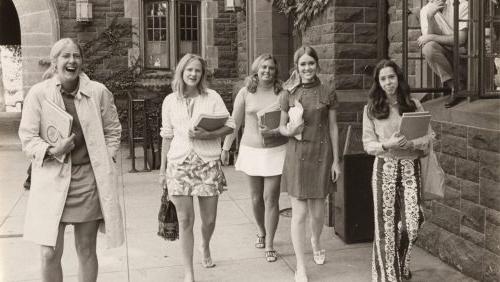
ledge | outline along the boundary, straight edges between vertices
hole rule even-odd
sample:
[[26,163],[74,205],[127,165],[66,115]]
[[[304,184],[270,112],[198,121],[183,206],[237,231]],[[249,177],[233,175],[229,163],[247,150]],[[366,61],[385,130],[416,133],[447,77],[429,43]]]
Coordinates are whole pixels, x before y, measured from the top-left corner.
[[500,99],[481,99],[471,102],[463,102],[452,108],[445,108],[444,105],[448,97],[443,97],[423,103],[424,108],[432,114],[432,120],[443,122],[448,122],[473,127],[481,128],[489,130],[500,130]]

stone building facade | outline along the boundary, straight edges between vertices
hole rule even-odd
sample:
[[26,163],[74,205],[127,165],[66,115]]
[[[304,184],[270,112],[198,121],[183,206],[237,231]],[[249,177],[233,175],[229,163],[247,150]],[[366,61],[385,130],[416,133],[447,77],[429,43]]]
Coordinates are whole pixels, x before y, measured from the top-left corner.
[[[303,44],[309,44],[317,50],[320,57],[321,80],[336,88],[340,103],[338,118],[343,129],[350,124],[360,124],[361,114],[372,80],[370,71],[378,60],[387,56],[401,63],[402,49],[402,0],[330,0],[325,10],[317,16],[300,36],[293,33],[289,19],[275,10],[270,0],[247,1],[243,11],[229,12],[224,9],[224,0],[201,0],[196,2],[200,10],[200,27],[201,32],[199,53],[207,59],[212,76],[212,87],[220,92],[231,109],[232,99],[243,78],[248,74],[251,63],[260,54],[266,52],[274,54],[279,61],[281,78],[286,79],[293,64],[292,60],[294,49]],[[446,174],[446,198],[425,202],[427,222],[423,227],[418,244],[471,277],[484,281],[500,281],[500,143],[500,128],[498,116],[498,100],[481,100],[456,109],[444,110],[440,101],[432,101],[423,105],[433,113],[433,127],[439,138],[435,148]],[[91,24],[82,25],[76,22],[75,0],[9,0],[14,3],[19,17],[23,59],[23,78],[25,92],[40,79],[47,66],[46,61],[52,44],[62,37],[71,37],[83,42],[93,39],[115,18],[121,22],[131,24],[136,34],[123,40],[130,43],[129,54],[110,58],[100,66],[99,72],[111,71],[114,65],[125,65],[138,58],[144,67],[146,26],[145,6],[150,0],[92,0],[94,17]],[[132,90],[142,96],[155,95],[164,90],[161,86],[170,83],[173,69],[178,59],[176,38],[172,37],[169,67],[159,69],[145,70],[141,80],[142,86]],[[420,34],[413,21],[409,35],[409,52],[419,53],[414,41]],[[411,85],[420,85],[416,73],[424,66],[409,65],[409,81]],[[180,0],[165,1],[173,8]],[[169,23],[175,28],[178,23],[174,18]]]
[[[500,275],[500,180],[500,127],[498,111],[500,100],[478,100],[455,109],[444,110],[442,98],[423,104],[433,115],[433,128],[437,135],[435,150],[446,173],[445,194],[444,199],[426,200],[424,204],[427,222],[423,226],[418,244],[441,259],[473,278],[482,281],[500,281]],[[303,44],[310,45],[317,50],[320,60],[322,81],[336,88],[340,103],[338,116],[342,135],[347,124],[360,124],[362,107],[367,102],[367,91],[372,83],[371,70],[380,58],[389,57],[401,65],[403,52],[402,1],[396,0],[330,0],[324,11],[315,18],[300,36],[293,36],[290,25],[272,6],[271,1],[261,1],[257,4],[247,4],[245,11],[238,13],[238,73],[241,78],[248,74],[250,64],[260,53],[267,52],[275,54],[279,59],[281,74],[286,73],[293,66],[292,55],[295,48]],[[421,55],[416,40],[420,35],[419,25],[417,17],[420,0],[408,0],[409,7],[408,52],[409,57]],[[411,59],[408,63],[408,80],[411,87],[426,87],[432,84],[426,79],[430,75],[425,62]],[[283,40],[282,35],[288,36],[287,40]]]
[[[437,135],[435,149],[440,163],[446,174],[444,199],[425,201],[425,213],[427,222],[423,226],[419,240],[417,244],[474,279],[482,281],[500,281],[500,275],[500,121],[498,112],[499,100],[478,100],[468,104],[447,110],[443,109],[443,102],[438,100],[424,103],[424,107],[433,114],[432,126]],[[388,56],[401,64],[402,52],[402,1],[390,0],[388,4],[388,39],[389,43]],[[416,40],[420,34],[417,16],[421,1],[408,1],[410,13],[408,19],[408,51],[410,56],[421,55]],[[421,71],[425,72],[426,66],[418,61],[408,61],[409,84],[416,87],[426,86],[417,74]]]

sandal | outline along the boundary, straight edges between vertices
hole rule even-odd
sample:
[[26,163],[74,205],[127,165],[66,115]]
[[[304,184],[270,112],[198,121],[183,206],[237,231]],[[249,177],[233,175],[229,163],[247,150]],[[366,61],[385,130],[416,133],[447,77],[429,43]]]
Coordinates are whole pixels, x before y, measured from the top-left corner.
[[255,247],[257,248],[261,248],[259,249],[265,248],[265,235],[261,236],[257,234],[256,236],[257,236],[256,242],[255,243]]
[[318,265],[323,265],[325,261],[326,257],[326,251],[323,249],[319,251],[313,251],[313,256],[314,262]]
[[277,252],[275,250],[271,250],[269,251],[265,251],[265,255],[267,263],[268,262],[273,262],[277,261]]
[[214,264],[211,258],[212,257],[207,257],[209,258],[202,258],[201,263],[204,268],[212,268],[216,266],[216,264]]

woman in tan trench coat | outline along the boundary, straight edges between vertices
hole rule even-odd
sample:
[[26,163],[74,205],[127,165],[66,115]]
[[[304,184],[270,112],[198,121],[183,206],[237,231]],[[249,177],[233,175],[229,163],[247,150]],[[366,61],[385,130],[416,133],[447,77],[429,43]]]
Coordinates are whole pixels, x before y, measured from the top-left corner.
[[[72,39],[64,38],[55,43],[50,54],[51,66],[45,75],[52,77],[32,86],[25,100],[19,132],[23,150],[32,161],[32,182],[28,203],[24,231],[24,238],[41,245],[42,281],[62,281],[61,257],[64,245],[64,229],[67,224],[73,224],[75,232],[75,244],[79,261],[79,281],[95,281],[97,277],[96,237],[98,229],[106,233],[108,247],[119,247],[124,240],[122,216],[119,202],[115,158],[120,142],[121,128],[111,92],[102,84],[91,80],[81,71],[82,59],[82,50]],[[41,108],[43,100],[50,100],[73,116],[72,135],[55,146],[51,146],[40,137]],[[67,154],[63,163],[54,158]]]

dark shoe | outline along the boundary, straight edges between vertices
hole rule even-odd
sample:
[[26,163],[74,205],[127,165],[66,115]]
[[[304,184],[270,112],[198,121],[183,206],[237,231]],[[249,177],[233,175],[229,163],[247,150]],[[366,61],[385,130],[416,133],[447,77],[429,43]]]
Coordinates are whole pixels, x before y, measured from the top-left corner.
[[466,99],[465,97],[455,97],[451,96],[446,102],[445,105],[444,103],[445,108],[450,108],[460,103]]
[[402,277],[404,280],[411,280],[412,276],[411,270],[410,272],[409,269],[407,274],[403,274]]

